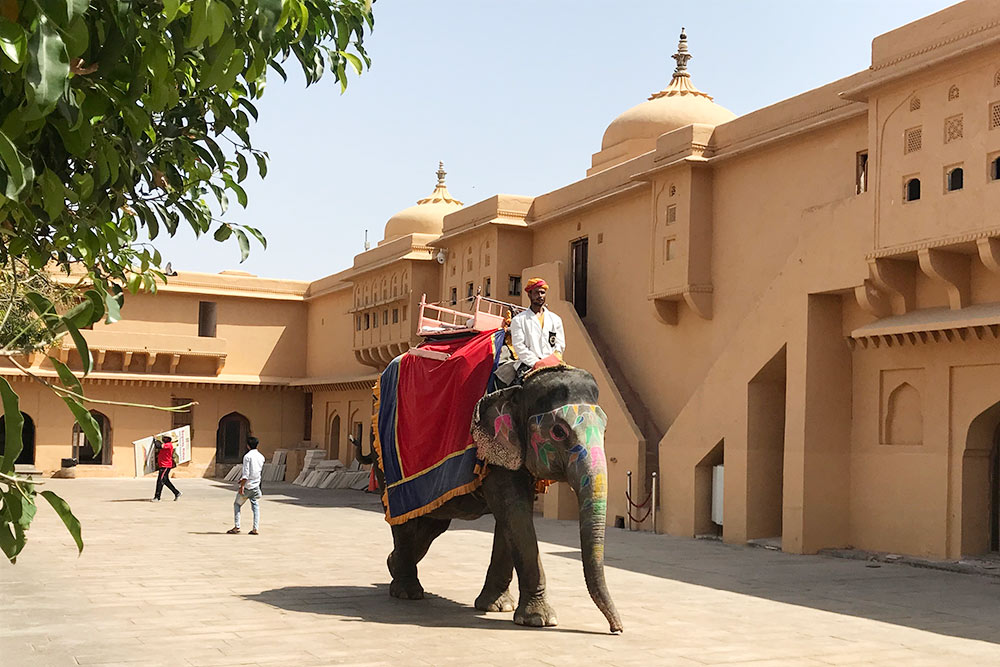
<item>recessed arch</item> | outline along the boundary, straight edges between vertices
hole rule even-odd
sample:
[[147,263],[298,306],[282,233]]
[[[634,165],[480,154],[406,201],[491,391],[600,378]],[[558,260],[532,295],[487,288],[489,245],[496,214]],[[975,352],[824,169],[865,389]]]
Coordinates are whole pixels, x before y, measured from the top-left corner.
[[891,444],[918,445],[923,443],[923,430],[922,405],[920,393],[914,386],[907,382],[903,382],[890,392],[887,404],[884,428],[884,443]]
[[112,437],[113,433],[110,418],[106,415],[94,409],[89,412],[96,422],[102,438],[101,452],[95,454],[93,445],[83,432],[79,425],[74,423],[72,436],[73,456],[80,465],[111,465],[113,457],[113,442]]
[[252,433],[250,421],[247,417],[238,412],[231,412],[220,419],[218,424],[216,458],[216,463],[237,463],[241,461],[246,438]]
[[[22,433],[22,449],[15,461],[15,465],[33,465],[35,462],[35,426],[34,421],[28,414],[21,412],[23,418]],[[5,417],[0,415],[0,457],[4,456],[5,448]]]

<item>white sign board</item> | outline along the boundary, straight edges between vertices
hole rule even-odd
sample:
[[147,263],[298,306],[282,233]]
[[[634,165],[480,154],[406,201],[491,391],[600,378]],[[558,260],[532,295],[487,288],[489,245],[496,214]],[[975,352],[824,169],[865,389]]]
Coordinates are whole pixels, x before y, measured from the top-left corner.
[[182,464],[191,461],[191,447],[190,426],[185,426],[153,435],[133,442],[135,459],[135,476],[140,477],[156,471],[155,450],[153,443],[154,438],[162,440],[165,435],[171,437],[174,450],[178,457],[178,463]]

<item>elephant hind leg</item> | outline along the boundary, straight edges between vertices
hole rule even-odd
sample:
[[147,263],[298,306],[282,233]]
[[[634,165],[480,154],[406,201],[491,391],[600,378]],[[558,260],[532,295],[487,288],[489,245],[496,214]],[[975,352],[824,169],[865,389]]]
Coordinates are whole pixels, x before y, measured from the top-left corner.
[[392,526],[394,548],[386,561],[392,579],[390,585],[390,595],[396,598],[414,600],[424,598],[424,591],[417,577],[417,564],[426,554],[433,540],[445,531],[450,524],[450,520],[435,519],[427,516],[412,519],[403,524]]
[[515,603],[509,592],[509,586],[512,580],[514,567],[509,544],[504,524],[498,522],[495,528],[491,560],[482,590],[475,602],[475,608],[480,611],[491,612],[505,612],[514,611]]

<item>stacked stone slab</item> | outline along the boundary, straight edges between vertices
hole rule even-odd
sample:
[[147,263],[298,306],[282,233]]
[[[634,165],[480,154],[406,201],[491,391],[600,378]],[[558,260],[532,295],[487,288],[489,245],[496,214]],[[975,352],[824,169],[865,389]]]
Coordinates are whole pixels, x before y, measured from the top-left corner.
[[304,456],[303,466],[300,473],[292,483],[300,486],[315,486],[317,482],[318,477],[316,469],[316,465],[327,456],[325,450],[318,449],[307,450]]

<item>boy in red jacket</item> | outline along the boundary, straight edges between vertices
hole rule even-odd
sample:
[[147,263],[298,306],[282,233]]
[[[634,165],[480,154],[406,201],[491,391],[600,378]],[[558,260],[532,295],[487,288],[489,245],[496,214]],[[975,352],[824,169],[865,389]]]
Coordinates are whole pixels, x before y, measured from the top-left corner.
[[156,457],[158,472],[155,494],[153,501],[160,501],[162,489],[165,486],[173,492],[175,501],[181,496],[181,492],[177,490],[169,478],[169,474],[174,465],[173,452],[174,454],[174,447],[171,436],[164,436],[162,442],[157,445]]

